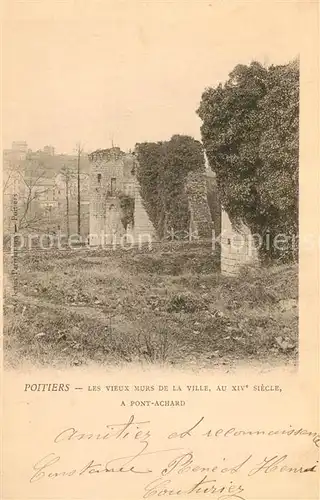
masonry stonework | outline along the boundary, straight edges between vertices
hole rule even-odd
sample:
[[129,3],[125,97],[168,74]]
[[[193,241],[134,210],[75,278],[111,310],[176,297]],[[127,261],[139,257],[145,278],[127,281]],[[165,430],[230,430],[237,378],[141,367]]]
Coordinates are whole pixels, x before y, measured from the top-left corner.
[[[113,148],[102,150],[97,150],[89,155],[90,165],[90,246],[120,243],[125,238],[131,244],[149,243],[157,238],[155,229],[146,212],[140,193],[140,186],[137,180],[136,175],[138,164],[134,154],[126,154],[118,148]],[[212,217],[208,203],[208,179],[214,174],[210,171],[200,172],[189,172],[185,186],[188,200],[190,219],[190,234],[200,240],[220,236],[221,273],[227,276],[236,276],[243,265],[251,264],[259,264],[258,252],[254,245],[250,231],[247,226],[241,224],[236,227],[232,224],[226,212],[222,208],[221,217]],[[121,195],[126,195],[132,197],[134,201],[134,209],[133,224],[125,228],[122,222],[122,212],[120,200]]]
[[[140,194],[140,187],[135,175],[137,164],[134,154],[127,154],[121,151],[120,148],[115,147],[110,149],[98,150],[89,155],[90,165],[90,246],[120,243],[127,237],[129,243],[137,243],[141,241],[154,239],[155,232],[143,205]],[[122,195],[130,196],[134,201],[134,211],[133,224],[125,228],[121,220],[122,214],[120,199]]]
[[238,275],[243,265],[259,265],[259,258],[257,249],[255,246],[250,229],[244,224],[240,224],[236,227],[232,224],[226,211],[222,209],[221,232],[220,242],[221,248],[221,274],[228,276],[234,276]]

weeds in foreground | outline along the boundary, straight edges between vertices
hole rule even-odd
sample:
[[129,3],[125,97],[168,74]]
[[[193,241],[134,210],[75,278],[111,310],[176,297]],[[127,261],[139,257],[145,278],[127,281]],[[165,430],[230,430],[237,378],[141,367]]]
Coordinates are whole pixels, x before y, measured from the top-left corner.
[[[297,266],[283,265],[252,271],[233,279],[224,278],[217,271],[211,255],[208,249],[193,250],[186,259],[184,251],[167,252],[163,260],[161,252],[150,254],[145,262],[142,255],[119,254],[115,255],[53,255],[50,263],[42,256],[25,256],[19,267],[19,300],[6,298],[4,346],[7,364],[17,365],[24,360],[49,366],[86,364],[91,361],[101,364],[141,363],[180,365],[191,361],[200,366],[208,366],[245,360],[249,361],[274,359],[295,363],[298,351],[298,306]],[[178,261],[180,274],[170,274],[168,270],[177,268]],[[157,266],[152,265],[153,260],[158,262]]]

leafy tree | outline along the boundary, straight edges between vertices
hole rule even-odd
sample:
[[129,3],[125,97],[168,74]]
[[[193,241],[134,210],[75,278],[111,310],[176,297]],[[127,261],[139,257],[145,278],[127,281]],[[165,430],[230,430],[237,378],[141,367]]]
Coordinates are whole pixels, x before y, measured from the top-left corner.
[[228,81],[224,85],[220,84],[215,88],[207,88],[203,94],[198,113],[203,122],[201,129],[203,142],[210,165],[216,174],[222,204],[234,223],[240,219],[249,226],[253,232],[259,232],[262,236],[268,231],[274,234],[279,232],[287,234],[296,230],[298,217],[298,132],[299,110],[299,67],[296,61],[284,66],[272,66],[267,69],[255,61],[248,66],[239,65],[230,73]]
[[259,147],[259,153],[261,160],[261,167],[259,171],[259,194],[263,210],[272,217],[272,225],[270,229],[273,233],[298,234],[298,204],[299,142],[299,69],[297,61],[285,66],[270,67],[268,75],[268,92],[260,103],[262,131]]
[[185,186],[187,174],[192,171],[200,171],[205,169],[203,150],[201,143],[189,136],[175,135],[168,141],[153,143],[142,143],[136,145],[137,158],[139,166],[137,175],[141,188],[141,194],[146,210],[160,237],[165,236],[167,229],[172,228],[176,231],[188,229],[189,220],[187,196],[185,192]]

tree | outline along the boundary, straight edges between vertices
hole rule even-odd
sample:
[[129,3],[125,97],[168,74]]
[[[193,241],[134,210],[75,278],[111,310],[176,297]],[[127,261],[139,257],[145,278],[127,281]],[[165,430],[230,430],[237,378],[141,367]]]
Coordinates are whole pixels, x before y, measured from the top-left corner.
[[17,188],[17,178],[18,176],[16,171],[17,169],[11,161],[3,161],[3,182],[2,189],[3,211],[3,230],[6,235],[5,239],[10,237],[7,235],[10,231],[12,225],[13,211],[13,196],[17,194],[16,192]]
[[47,187],[44,164],[41,161],[27,160],[15,166],[14,170],[15,188],[18,199],[18,217],[16,223],[17,230],[22,231],[22,230],[37,229],[43,225],[46,221],[46,217],[43,210],[40,205],[38,200],[45,194],[49,192],[50,187]]
[[[60,221],[59,225],[63,227],[66,233],[78,234],[78,199],[79,201],[78,191],[77,158],[66,159],[55,178],[56,189],[59,193],[58,206],[59,208],[58,213]],[[81,172],[80,175],[81,197],[81,222],[83,226],[85,220],[86,214],[84,211],[87,205],[83,201],[88,201],[89,181],[89,175],[85,172]],[[82,232],[86,227],[81,227]]]
[[83,151],[83,149],[80,143],[80,141],[77,145],[77,228],[79,237],[80,237],[81,231],[81,202],[80,195],[81,191],[80,182],[80,165],[81,155]]
[[298,210],[297,184],[298,180],[298,131],[299,109],[299,70],[297,62],[282,66],[273,66],[266,68],[254,61],[249,66],[239,65],[231,72],[226,84],[204,90],[198,113],[203,122],[201,128],[202,139],[210,165],[216,174],[222,204],[234,223],[241,219],[254,232],[258,232],[262,237],[268,230],[272,233],[294,231],[297,226]]
[[67,237],[69,237],[70,233],[70,212],[69,207],[70,187],[70,181],[72,176],[69,169],[67,165],[64,165],[62,168],[60,173],[61,173],[63,180],[65,184],[66,207],[66,221]]
[[172,228],[176,231],[188,230],[189,219],[188,210],[188,201],[185,189],[187,174],[192,171],[200,171],[205,169],[204,155],[201,143],[190,136],[175,135],[168,141],[153,143],[142,143],[136,145],[137,157],[139,166],[137,175],[141,188],[141,194],[147,212],[157,231],[160,238],[164,237],[168,229]]
[[24,195],[22,199],[22,207],[21,214],[19,218],[18,226],[19,230],[33,227],[39,223],[43,218],[43,214],[37,205],[37,201],[41,195],[45,194],[48,190],[48,188],[42,188],[42,182],[45,177],[43,166],[40,162],[32,171],[30,176],[24,171],[19,170],[19,175],[24,187]]
[[259,171],[259,194],[262,206],[264,210],[272,220],[272,233],[298,234],[298,230],[299,154],[299,63],[295,61],[285,66],[275,66],[270,68],[268,74],[268,92],[260,103],[262,131],[259,147],[259,153],[261,160],[261,167]]

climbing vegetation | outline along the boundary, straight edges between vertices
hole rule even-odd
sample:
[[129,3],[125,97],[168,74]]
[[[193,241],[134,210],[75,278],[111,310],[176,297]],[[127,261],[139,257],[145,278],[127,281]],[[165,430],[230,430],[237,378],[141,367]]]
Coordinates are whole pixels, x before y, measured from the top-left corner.
[[[222,203],[232,220],[241,220],[248,225],[254,233],[258,233],[263,237],[269,233],[269,241],[274,241],[274,237],[281,234],[290,241],[298,234],[298,176],[299,154],[299,65],[297,60],[285,65],[265,67],[255,61],[248,65],[240,65],[236,66],[225,83],[205,90],[197,113],[202,120],[201,133],[204,146],[211,168],[216,172],[218,188]],[[263,246],[262,253],[270,258],[292,257],[292,247],[289,242],[288,252],[284,252],[285,248],[277,249],[272,245],[270,250]]]
[[119,196],[120,204],[121,218],[121,222],[125,230],[126,230],[129,224],[134,225],[134,198],[129,195],[128,195],[121,193]]
[[136,145],[136,149],[138,164],[137,176],[141,187],[141,195],[147,212],[160,238],[165,237],[172,228],[176,231],[187,231],[189,222],[188,203],[187,196],[185,192],[185,185],[188,173],[192,171],[200,171],[205,169],[203,148],[200,142],[189,136],[183,135],[174,135],[169,141],[140,143]]

